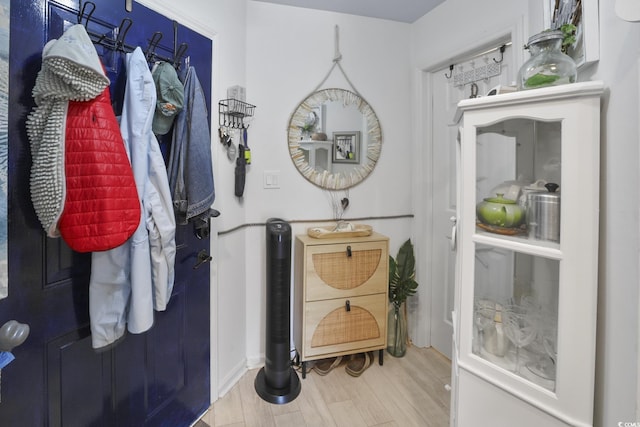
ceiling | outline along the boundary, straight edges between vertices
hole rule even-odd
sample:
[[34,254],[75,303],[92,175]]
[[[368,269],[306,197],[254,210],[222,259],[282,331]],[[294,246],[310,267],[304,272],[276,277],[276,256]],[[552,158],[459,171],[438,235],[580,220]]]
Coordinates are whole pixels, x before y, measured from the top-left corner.
[[271,3],[313,9],[337,12],[356,15],[390,20],[408,23],[412,23],[446,0],[255,0]]

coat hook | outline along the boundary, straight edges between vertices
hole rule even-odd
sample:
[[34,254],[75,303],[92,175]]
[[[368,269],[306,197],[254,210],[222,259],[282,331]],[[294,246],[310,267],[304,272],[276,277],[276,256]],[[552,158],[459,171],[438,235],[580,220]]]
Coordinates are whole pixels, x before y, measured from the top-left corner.
[[132,25],[132,20],[129,18],[124,18],[121,22],[118,28],[118,34],[116,39],[114,49],[124,48],[124,41],[128,32]]
[[175,20],[172,21],[173,27],[173,46],[174,60],[175,58],[177,53],[178,47],[177,41],[178,35],[178,22]]
[[[88,28],[88,24],[96,8],[96,7],[95,3],[88,1],[83,4],[81,9],[77,16],[77,20],[78,24],[82,24],[82,20],[85,15],[86,14],[86,20],[84,25],[86,30]],[[89,12],[86,13],[86,11],[86,10],[88,6],[91,8]]]
[[156,31],[152,36],[149,45],[145,54],[145,57],[148,63],[151,61],[155,54],[155,50],[163,36],[163,35],[160,31]]
[[447,79],[450,79],[452,77],[452,73],[454,68],[454,64],[451,64],[449,67],[449,69],[450,71],[448,76],[446,73],[444,74]]
[[188,48],[188,44],[184,42],[180,44],[175,53],[174,59],[173,59],[175,67],[178,68],[180,67],[180,63],[182,58],[185,54]]
[[493,60],[495,63],[499,63],[503,62],[504,58],[504,53],[506,49],[506,44],[504,44],[499,48],[500,52],[501,56],[500,55],[500,60],[496,60],[494,57]]

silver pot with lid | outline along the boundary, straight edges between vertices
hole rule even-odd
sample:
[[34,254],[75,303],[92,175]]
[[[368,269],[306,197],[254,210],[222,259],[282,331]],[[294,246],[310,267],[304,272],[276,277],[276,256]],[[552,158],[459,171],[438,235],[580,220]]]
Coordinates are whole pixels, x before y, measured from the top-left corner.
[[527,212],[526,216],[529,233],[529,237],[537,240],[550,241],[560,243],[560,192],[556,190],[560,187],[554,183],[547,183],[545,187],[547,191],[543,191],[531,192],[527,194]]

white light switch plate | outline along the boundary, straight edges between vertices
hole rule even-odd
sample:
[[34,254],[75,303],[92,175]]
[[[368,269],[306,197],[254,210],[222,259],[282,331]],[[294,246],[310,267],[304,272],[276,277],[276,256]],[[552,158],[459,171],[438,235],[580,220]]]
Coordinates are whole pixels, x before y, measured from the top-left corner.
[[264,189],[275,189],[280,188],[280,170],[272,170],[270,171],[264,171]]

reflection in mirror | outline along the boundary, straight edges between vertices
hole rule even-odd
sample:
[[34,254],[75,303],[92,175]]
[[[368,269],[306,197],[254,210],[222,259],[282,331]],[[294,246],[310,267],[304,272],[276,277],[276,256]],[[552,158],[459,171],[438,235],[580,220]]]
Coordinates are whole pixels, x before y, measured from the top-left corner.
[[314,92],[300,103],[290,118],[288,130],[288,142],[290,155],[296,167],[307,180],[324,189],[335,190],[347,189],[359,183],[371,173],[379,157],[382,143],[382,134],[380,124],[375,113],[368,103],[357,94],[347,90],[332,88]]

